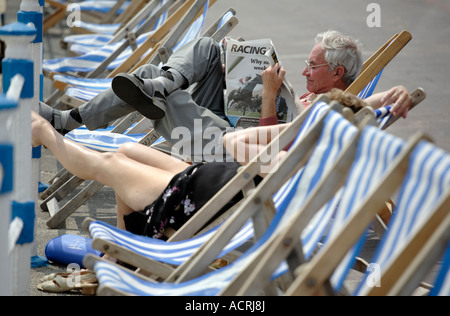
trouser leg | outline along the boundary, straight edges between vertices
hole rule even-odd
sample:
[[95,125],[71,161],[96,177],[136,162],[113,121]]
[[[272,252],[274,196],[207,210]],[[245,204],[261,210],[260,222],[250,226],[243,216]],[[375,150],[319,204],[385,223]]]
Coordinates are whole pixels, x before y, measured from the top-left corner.
[[[226,119],[224,112],[223,101],[223,77],[222,66],[220,60],[220,50],[218,45],[211,38],[200,38],[185,45],[172,55],[163,69],[173,68],[179,71],[188,81],[188,86],[187,91],[191,93],[192,99],[196,105],[207,108],[222,119]],[[115,95],[110,87],[85,104],[79,107],[79,112],[82,119],[87,128],[92,130],[104,127],[110,122],[115,120],[136,110]],[[143,78],[155,78],[161,75],[162,70],[153,65],[145,65],[133,72]]]
[[[145,65],[134,72],[142,78],[154,78],[160,76],[163,70],[173,68],[177,70],[187,79],[189,87],[185,90],[176,90],[167,97],[166,116],[161,120],[153,121],[155,129],[166,139],[181,151],[197,160],[203,160],[205,155],[209,157],[213,155],[216,159],[221,159],[223,150],[221,137],[223,133],[230,130],[230,126],[224,112],[223,90],[224,86],[222,64],[220,58],[220,47],[211,38],[201,38],[185,45],[172,55],[167,64],[163,66],[162,70],[153,65]],[[92,130],[105,126],[110,122],[134,111],[133,107],[125,103],[115,95],[111,88],[100,94],[84,105],[79,108],[81,118],[88,129]]]
[[[135,111],[133,107],[126,103],[116,96],[110,87],[83,105],[79,107],[79,112],[82,119],[83,123],[89,130],[93,130],[107,126],[111,122]],[[144,65],[136,70],[134,73],[144,78],[154,78],[161,75],[162,70],[153,65]]]
[[174,68],[184,75],[190,86],[185,90],[178,90],[171,93],[167,98],[166,116],[161,120],[154,122],[155,129],[167,140],[174,145],[173,149],[177,155],[190,156],[194,161],[211,160],[223,160],[223,154],[222,137],[223,133],[232,130],[224,112],[224,103],[223,96],[224,82],[222,64],[220,58],[220,49],[218,44],[210,38],[201,38],[185,45],[171,57],[163,69]]
[[173,145],[172,150],[175,156],[190,157],[194,162],[205,161],[224,161],[224,153],[222,137],[224,133],[232,130],[228,121],[221,118],[208,109],[204,107],[197,105],[189,92],[182,90],[177,90],[170,94],[167,99],[169,105],[166,109],[166,114],[164,118],[153,123],[157,132]]
[[173,68],[180,72],[188,81],[189,87],[187,90],[192,96],[192,98],[196,104],[209,110],[221,118],[226,119],[224,111],[223,91],[224,87],[224,81],[222,65],[220,58],[220,47],[212,38],[201,38],[188,43],[175,52],[171,57],[163,69]]

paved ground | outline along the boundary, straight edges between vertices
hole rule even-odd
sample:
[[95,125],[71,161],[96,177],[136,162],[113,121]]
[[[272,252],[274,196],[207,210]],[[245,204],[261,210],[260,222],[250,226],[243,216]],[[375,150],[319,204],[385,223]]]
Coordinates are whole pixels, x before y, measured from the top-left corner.
[[[428,94],[427,99],[408,115],[407,120],[401,120],[389,129],[391,133],[406,138],[418,130],[422,131],[430,135],[438,145],[450,152],[449,134],[450,94],[447,78],[450,49],[450,25],[449,21],[450,5],[447,0],[402,0],[394,1],[382,0],[376,2],[380,11],[368,11],[368,5],[374,1],[362,0],[324,0],[308,1],[286,0],[275,1],[269,0],[220,0],[210,9],[207,24],[211,23],[229,7],[236,9],[240,23],[231,35],[236,37],[241,36],[247,39],[270,38],[274,41],[282,61],[288,72],[288,77],[299,94],[304,91],[305,79],[300,75],[313,44],[313,39],[317,33],[329,29],[336,29],[360,39],[364,45],[364,58],[368,57],[395,33],[405,30],[411,32],[413,39],[391,63],[386,69],[376,91],[381,91],[400,84],[412,90],[417,87],[423,87]],[[38,255],[44,255],[44,247],[51,238],[64,234],[75,234],[86,235],[81,226],[84,218],[89,216],[115,224],[115,205],[113,192],[110,188],[105,188],[70,217],[60,229],[48,229],[45,224],[49,213],[41,212],[38,217],[38,230],[36,238]],[[65,267],[52,264],[46,267],[33,269],[30,291],[32,296],[51,295],[36,290],[37,281],[45,274],[64,271]],[[42,181],[48,181],[60,167],[53,157],[44,150],[42,162]],[[57,30],[51,32],[52,36],[46,40],[45,58],[58,57],[65,54],[57,44],[59,34]],[[20,1],[8,0],[7,22],[14,22]],[[50,94],[50,84],[45,81],[45,97]],[[379,23],[379,27],[369,27],[368,19]],[[371,19],[377,12],[381,13],[375,19]]]

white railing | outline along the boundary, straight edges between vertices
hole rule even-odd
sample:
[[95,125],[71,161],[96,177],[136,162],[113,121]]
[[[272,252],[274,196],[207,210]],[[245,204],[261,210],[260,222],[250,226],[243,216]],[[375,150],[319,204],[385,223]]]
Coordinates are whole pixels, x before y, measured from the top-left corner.
[[30,295],[31,267],[31,258],[36,255],[35,238],[36,203],[37,199],[37,177],[40,171],[36,167],[37,163],[32,161],[31,128],[31,109],[37,110],[41,87],[37,65],[41,64],[42,55],[37,53],[39,44],[35,43],[39,19],[30,12],[23,10],[36,7],[37,0],[24,0],[18,13],[18,20],[26,23],[19,22],[10,24],[0,28],[0,37],[6,44],[5,58],[3,62],[3,88],[7,95],[1,97],[7,102],[17,102],[17,107],[13,110],[5,111],[1,116],[2,136],[1,141],[5,144],[5,148],[12,148],[12,162],[9,167],[2,163],[3,175],[9,174],[12,182],[11,190],[1,196],[0,226],[1,242],[0,249],[1,253],[0,286],[1,293],[5,295]]

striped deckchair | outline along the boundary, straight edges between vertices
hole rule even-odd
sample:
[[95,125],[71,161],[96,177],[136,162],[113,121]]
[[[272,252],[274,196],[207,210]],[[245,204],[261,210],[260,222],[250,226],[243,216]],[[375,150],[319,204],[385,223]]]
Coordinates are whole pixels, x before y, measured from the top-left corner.
[[[176,283],[170,283],[171,277],[167,279],[165,283],[157,284],[149,282],[142,282],[137,279],[127,282],[128,274],[121,274],[126,272],[116,272],[112,274],[110,269],[116,269],[107,263],[96,263],[94,268],[100,283],[100,294],[105,294],[114,287],[122,293],[141,295],[214,295],[219,294],[238,272],[250,262],[255,252],[279,231],[295,212],[288,204],[296,187],[309,188],[302,191],[304,201],[313,190],[318,182],[326,176],[328,171],[333,167],[333,158],[337,159],[347,146],[357,135],[357,128],[340,115],[332,111],[322,121],[324,125],[322,132],[314,151],[305,166],[295,175],[291,177],[294,166],[299,164],[299,155],[304,154],[311,145],[307,140],[308,136],[293,144],[290,153],[283,162],[282,166],[274,173],[268,176],[239,209],[219,228],[217,233],[191,259],[179,267],[180,271],[174,271],[173,275],[182,274],[176,279]],[[283,184],[286,177],[291,179],[282,188],[285,194],[278,194],[277,211],[270,225],[254,245],[233,263],[214,272],[196,278],[197,270],[202,271],[205,263],[210,261],[210,256],[215,257],[215,252],[228,242],[246,221],[262,209],[258,202],[259,198],[267,199],[267,194]],[[282,273],[285,269],[282,265],[278,272]]]
[[[295,206],[295,198],[290,206],[296,209],[303,208],[278,239],[261,251],[259,258],[252,267],[252,271],[242,271],[240,278],[236,280],[232,287],[241,295],[256,294],[259,288],[264,288],[274,270],[284,259],[288,259],[298,243],[294,243],[298,240],[297,236],[301,236],[301,242],[304,258],[308,260],[313,260],[318,257],[316,253],[320,242],[325,235],[324,245],[326,246],[328,240],[333,238],[334,234],[330,226],[341,218],[345,221],[358,202],[370,194],[370,188],[377,184],[390,166],[404,145],[403,141],[386,133],[381,131],[376,126],[367,126],[362,132],[354,161],[349,161],[349,164],[353,163],[345,184],[339,192],[331,196],[326,190],[322,190],[311,202],[314,206],[318,203],[325,204],[316,215],[312,213],[316,207],[305,205]],[[297,266],[305,262],[296,261],[290,270],[294,271]],[[334,177],[341,178],[341,182],[346,180],[337,171]],[[282,244],[288,240],[290,244]]]
[[[364,278],[354,294],[361,295],[366,294],[385,295],[395,286],[403,272],[409,270],[409,265],[413,266],[418,254],[424,249],[423,245],[430,239],[433,232],[439,231],[436,227],[443,227],[441,231],[446,232],[443,236],[440,248],[442,254],[448,243],[449,216],[448,212],[450,188],[450,157],[447,153],[416,136],[412,138],[403,151],[389,168],[386,174],[377,185],[372,187],[370,197],[362,200],[352,211],[341,218],[336,216],[329,240],[315,257],[299,271],[297,279],[287,293],[305,295],[322,293],[324,283],[330,279],[335,291],[339,290],[356,254],[364,241],[364,231],[378,209],[380,201],[399,187],[403,181],[399,194],[399,201],[388,229],[380,245],[374,261],[378,266],[377,271],[381,272],[378,286],[371,282],[367,282],[368,277]],[[426,230],[420,229],[430,223],[433,218],[434,224]],[[402,281],[410,283],[411,274]],[[433,244],[433,248],[439,245]],[[417,281],[417,275],[413,278]]]
[[[411,295],[432,268],[446,251],[450,239],[450,215],[449,211],[450,203],[450,154],[428,142],[422,141],[412,152],[407,171],[400,189],[398,201],[393,217],[372,261],[373,264],[377,264],[381,273],[381,278],[377,287],[371,286],[367,275],[362,281],[356,291],[355,295]],[[432,290],[432,294],[449,295],[448,289],[450,285],[443,275],[448,274],[448,253],[442,263],[442,269],[436,282],[437,288]]]

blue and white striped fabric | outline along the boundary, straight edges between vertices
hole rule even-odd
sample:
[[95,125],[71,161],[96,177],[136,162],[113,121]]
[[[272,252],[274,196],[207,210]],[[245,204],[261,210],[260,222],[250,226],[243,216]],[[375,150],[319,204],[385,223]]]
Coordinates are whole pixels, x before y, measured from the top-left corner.
[[[50,60],[44,60],[43,65],[43,70],[49,72],[63,73],[72,72],[79,72],[84,73],[93,71],[108,57],[116,50],[120,43],[115,43],[95,50],[81,56],[62,58]],[[188,29],[182,41],[186,42],[195,38],[201,34],[206,16],[206,12],[208,7],[208,1],[205,6],[204,14],[201,15]],[[115,60],[108,65],[107,69],[112,70],[118,67],[132,54],[133,50],[129,46],[125,51],[120,54]],[[148,37],[152,32],[139,36],[137,40],[137,45],[140,46]]]
[[[116,4],[117,0],[88,0],[84,1],[77,1],[76,3],[79,5],[81,10],[84,11],[94,12],[105,13],[109,12],[114,6]],[[126,1],[117,12],[119,14],[123,12],[129,5],[131,1]],[[64,3],[67,1],[59,1]]]
[[447,248],[442,261],[441,267],[434,283],[433,289],[430,292],[430,296],[450,296],[450,240],[447,247]]
[[[339,152],[336,147],[340,147],[356,135],[357,129],[337,113],[331,112],[326,118],[323,131],[312,157],[301,171],[302,175],[294,181],[301,181],[282,188],[294,191],[283,195],[287,201],[277,203],[277,212],[267,231],[243,256],[228,266],[190,281],[178,284],[166,283],[158,284],[145,282],[134,277],[126,272],[116,268],[107,263],[100,262],[95,265],[95,272],[99,281],[100,287],[109,286],[127,293],[137,295],[217,295],[233,278],[244,267],[251,262],[257,250],[272,236],[284,230],[284,224],[289,224],[289,220],[298,208],[292,208],[289,200],[294,193],[296,202],[304,201],[315,186],[332,166],[332,162]],[[286,271],[286,266],[282,264],[272,277],[277,277]]]
[[146,134],[135,134],[127,135],[126,133],[122,134],[114,133],[111,132],[112,128],[102,129],[96,130],[94,134],[85,127],[81,127],[74,130],[70,132],[65,135],[66,138],[76,142],[83,145],[88,148],[100,151],[107,152],[115,152],[122,144],[131,142],[138,143]]
[[[386,233],[381,241],[373,260],[373,262],[378,264],[381,270],[389,264],[390,260],[395,260],[395,256],[405,245],[409,237],[413,235],[423,222],[427,220],[439,199],[447,192],[450,187],[450,155],[441,149],[423,140],[413,151],[410,158],[408,170],[400,190],[397,206],[391,219]],[[367,283],[363,281],[360,285],[356,292],[357,295],[363,294],[367,289]],[[448,290],[450,286],[447,279],[446,283],[440,286],[446,295],[450,294]],[[448,274],[448,270],[442,273]],[[448,261],[444,264],[449,265]]]
[[[116,3],[116,1],[98,1],[84,1],[76,3],[80,7],[81,11],[85,11],[103,13],[108,13],[113,7]],[[122,24],[121,23],[107,24],[103,24],[91,23],[81,20],[77,26],[92,32],[104,34],[114,34],[117,30]],[[117,14],[124,12],[131,2],[128,1],[127,0],[117,12]]]
[[[80,56],[44,60],[43,65],[43,70],[49,72],[65,73],[68,72],[79,72],[84,73],[93,71],[120,46],[120,43],[114,43]],[[106,69],[112,70],[120,66],[133,52],[130,46],[125,51],[120,54],[117,58],[108,65]],[[138,37],[137,44],[139,46],[146,40],[150,33],[146,33]]]
[[364,99],[365,99],[373,94],[373,92],[379,80],[384,69],[382,69],[366,86],[358,95],[359,98]]
[[379,129],[384,129],[386,125],[390,120],[393,117],[391,113],[390,112],[391,106],[385,106],[380,108],[379,108],[374,111],[378,122],[378,125]]
[[[89,12],[93,12],[106,13],[112,9],[115,4],[116,4],[117,0],[71,0],[70,2],[63,0],[56,0],[54,1],[66,5],[75,4],[79,5],[80,9],[83,11]],[[127,8],[129,6],[130,2],[131,1],[126,1],[119,10],[118,13],[123,12],[123,10]]]
[[111,87],[112,78],[83,78],[70,76],[60,75],[54,75],[54,81],[58,81],[84,89],[96,90],[99,91],[98,93]]
[[[335,238],[339,231],[350,217],[357,210],[358,204],[366,198],[374,187],[383,176],[395,158],[404,146],[405,142],[396,137],[381,131],[377,128],[372,126],[368,126],[363,131],[360,142],[358,146],[357,154],[346,182],[339,195],[338,207],[334,216],[330,230],[326,235],[325,245],[328,240]],[[364,241],[364,236],[342,262],[333,275],[331,281],[336,291],[341,288],[347,271],[352,267],[355,257]],[[334,208],[336,196],[330,203]]]
[[74,87],[71,87],[66,89],[66,95],[70,97],[78,98],[79,100],[87,102],[99,94],[99,93],[104,90],[87,89],[83,89]]
[[[370,126],[365,128],[361,136],[356,156],[346,183],[340,191],[326,206],[327,209],[336,210],[333,216],[332,226],[326,234],[326,238],[324,244],[329,240],[335,237],[338,232],[355,210],[357,205],[369,194],[374,185],[383,175],[395,157],[400,151],[405,142],[388,134],[382,132],[375,127]],[[342,274],[338,268],[338,272],[332,277],[332,282],[336,290],[340,288],[343,282]],[[350,255],[345,258],[344,263],[340,267],[346,269],[351,267],[355,257]],[[356,252],[362,245],[362,241],[355,248]]]
[[[79,34],[66,36],[64,40],[67,44],[71,44],[69,50],[79,55],[86,54],[95,50],[103,47],[110,44],[111,40],[114,38],[114,34],[109,34],[100,32],[96,34]],[[158,29],[165,21],[167,17],[167,12],[166,12],[160,16],[154,26],[152,32]],[[163,4],[165,0],[161,0],[160,5],[150,12],[148,16],[152,16]],[[147,19],[143,19],[134,29],[135,32],[138,32],[141,26],[145,21]],[[123,44],[124,40],[121,40],[116,42],[122,44]]]
[[[64,40],[67,44],[71,44],[70,49],[72,51],[79,54],[84,54],[96,49],[100,48],[108,44],[113,39],[113,35],[109,34],[77,34],[73,35],[65,36]],[[78,44],[78,49],[77,47]]]

